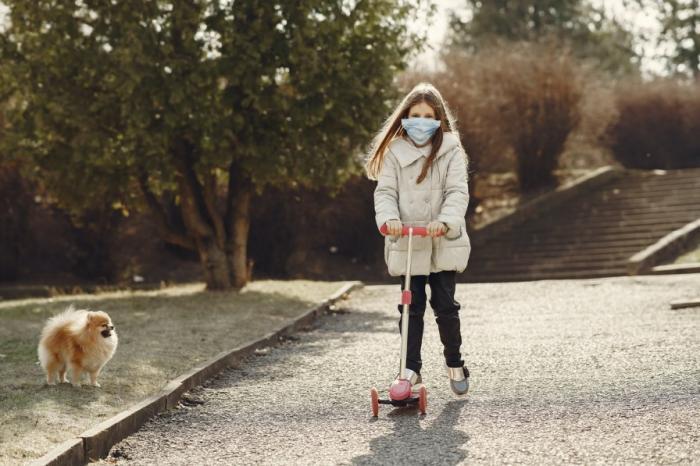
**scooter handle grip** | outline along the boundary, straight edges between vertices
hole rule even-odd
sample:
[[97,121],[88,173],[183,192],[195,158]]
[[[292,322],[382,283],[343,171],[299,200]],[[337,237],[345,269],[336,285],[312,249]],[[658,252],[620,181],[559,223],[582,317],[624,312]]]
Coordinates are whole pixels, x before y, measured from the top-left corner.
[[[427,229],[427,227],[411,227],[403,225],[402,228],[401,236],[408,236],[409,232],[409,228],[413,228],[413,236],[429,236]],[[386,224],[383,224],[380,228],[380,232],[384,235],[388,235],[388,228]],[[440,233],[436,236],[441,236],[445,233]]]

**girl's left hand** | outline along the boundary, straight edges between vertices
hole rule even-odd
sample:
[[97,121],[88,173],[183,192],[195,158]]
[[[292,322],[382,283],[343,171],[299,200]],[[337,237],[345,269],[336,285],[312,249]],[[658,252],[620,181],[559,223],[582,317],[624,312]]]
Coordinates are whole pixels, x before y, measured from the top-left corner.
[[447,226],[443,222],[437,221],[431,221],[427,226],[427,230],[428,234],[432,237],[438,236],[440,234],[444,234],[447,230]]

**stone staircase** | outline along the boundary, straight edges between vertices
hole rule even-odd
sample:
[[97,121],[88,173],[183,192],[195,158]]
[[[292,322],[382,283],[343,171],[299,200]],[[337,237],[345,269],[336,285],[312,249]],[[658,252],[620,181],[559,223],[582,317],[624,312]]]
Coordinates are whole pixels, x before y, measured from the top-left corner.
[[476,282],[596,277],[627,275],[627,259],[674,230],[700,218],[700,168],[683,170],[655,171],[626,170],[616,177],[558,206],[527,219],[474,245],[467,270],[460,275],[461,281]]

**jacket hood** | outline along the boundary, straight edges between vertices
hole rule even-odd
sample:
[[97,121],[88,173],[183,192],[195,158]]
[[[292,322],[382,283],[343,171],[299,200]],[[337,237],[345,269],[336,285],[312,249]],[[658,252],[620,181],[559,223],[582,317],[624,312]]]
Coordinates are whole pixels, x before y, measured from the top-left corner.
[[[420,149],[414,146],[413,143],[404,137],[398,137],[389,144],[388,148],[396,157],[399,163],[402,168],[408,166],[424,154]],[[443,141],[437,154],[436,158],[449,152],[459,145],[459,139],[453,132],[443,132]]]

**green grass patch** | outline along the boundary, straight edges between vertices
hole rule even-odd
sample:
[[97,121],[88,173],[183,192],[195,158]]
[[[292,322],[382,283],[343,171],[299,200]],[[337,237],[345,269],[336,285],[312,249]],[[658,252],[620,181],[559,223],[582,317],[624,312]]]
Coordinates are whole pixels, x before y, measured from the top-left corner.
[[[278,328],[288,320],[298,316],[336,291],[343,282],[285,281],[253,281],[239,292],[206,292],[202,284],[185,285],[156,291],[122,292],[7,301],[0,301],[0,407],[0,464],[20,464],[43,455],[57,444],[78,434],[161,389],[165,383],[222,351],[230,349]],[[112,318],[120,340],[114,357],[105,367],[99,378],[101,388],[86,386],[74,388],[69,384],[46,386],[43,372],[38,362],[37,348],[40,332],[47,318],[63,310],[72,303],[78,308],[107,311]]]

